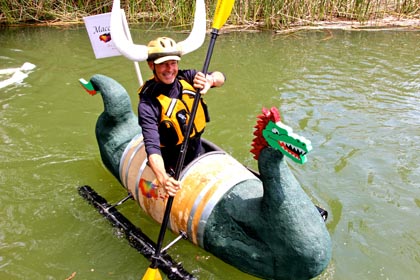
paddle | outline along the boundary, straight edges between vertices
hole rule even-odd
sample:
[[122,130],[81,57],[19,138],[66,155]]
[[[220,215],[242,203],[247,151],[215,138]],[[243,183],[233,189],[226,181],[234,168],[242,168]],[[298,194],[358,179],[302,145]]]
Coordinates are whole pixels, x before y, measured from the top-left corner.
[[[207,52],[202,72],[206,75],[207,74],[216,39],[218,35],[219,29],[223,26],[230,14],[235,0],[218,0],[212,26],[211,38]],[[167,227],[171,210],[174,197],[170,196],[167,201],[166,207],[157,242],[155,252],[152,258],[152,262],[142,279],[143,280],[161,280],[162,278],[158,269],[158,262],[161,252],[163,241]],[[189,142],[189,136],[192,130],[194,121],[201,96],[200,90],[197,90],[194,100],[190,118],[185,134],[184,140],[181,146],[174,177],[178,181],[180,176],[184,162]]]

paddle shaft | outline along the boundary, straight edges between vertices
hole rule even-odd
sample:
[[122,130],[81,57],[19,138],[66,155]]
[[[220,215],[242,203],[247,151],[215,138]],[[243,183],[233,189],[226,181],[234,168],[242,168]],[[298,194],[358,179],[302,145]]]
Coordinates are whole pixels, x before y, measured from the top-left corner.
[[[197,90],[195,95],[192,109],[190,117],[186,131],[184,133],[184,140],[181,146],[179,155],[176,166],[174,178],[178,181],[180,176],[185,159],[189,143],[189,135],[191,134],[195,117],[196,115],[199,103],[201,97],[200,90]],[[169,220],[174,197],[170,196],[167,201],[165,211],[156,246],[155,252],[153,256],[151,267],[156,269],[158,265],[158,260],[160,256],[164,238]],[[211,38],[202,72],[206,76],[209,66],[214,47],[218,34],[218,29],[213,28],[211,34]]]

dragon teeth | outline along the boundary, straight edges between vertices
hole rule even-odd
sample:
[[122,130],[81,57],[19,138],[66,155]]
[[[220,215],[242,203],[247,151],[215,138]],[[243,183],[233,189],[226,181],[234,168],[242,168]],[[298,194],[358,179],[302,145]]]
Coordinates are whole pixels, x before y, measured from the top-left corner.
[[284,142],[280,142],[281,146],[285,149],[289,151],[295,158],[300,159],[300,156],[306,154],[303,150],[292,145]]

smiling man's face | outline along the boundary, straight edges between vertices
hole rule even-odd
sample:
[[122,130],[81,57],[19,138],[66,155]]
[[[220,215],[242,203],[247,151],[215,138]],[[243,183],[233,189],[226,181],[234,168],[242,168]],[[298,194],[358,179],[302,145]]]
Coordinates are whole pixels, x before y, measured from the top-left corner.
[[174,60],[169,60],[159,64],[149,63],[149,67],[153,72],[153,69],[156,76],[162,83],[169,84],[173,83],[178,73],[178,61]]

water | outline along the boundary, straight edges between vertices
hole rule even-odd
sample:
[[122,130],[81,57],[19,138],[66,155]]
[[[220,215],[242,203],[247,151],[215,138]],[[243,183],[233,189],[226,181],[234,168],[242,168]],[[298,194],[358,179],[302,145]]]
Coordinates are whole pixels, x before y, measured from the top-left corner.
[[[327,225],[333,241],[333,259],[319,279],[416,279],[420,269],[420,167],[418,162],[420,135],[420,32],[392,31],[302,31],[287,36],[268,33],[230,33],[219,36],[209,68],[223,71],[228,76],[225,86],[214,90],[206,96],[212,119],[205,136],[220,146],[246,165],[255,168],[256,164],[249,152],[256,118],[263,106],[280,108],[284,122],[312,141],[313,149],[305,166],[290,165],[299,181],[315,203],[327,209],[330,215]],[[105,74],[119,81],[131,95],[134,109],[137,102],[137,80],[132,63],[121,57],[95,60],[84,26],[1,29],[0,34],[0,69],[19,66],[28,61],[38,66],[22,84],[0,89],[0,279],[65,279],[76,271],[75,279],[140,279],[150,263],[140,255],[89,205],[77,193],[78,186],[88,184],[111,202],[124,197],[124,190],[102,165],[94,133],[95,120],[103,109],[99,96],[91,97],[77,84],[80,77],[87,79],[95,73]],[[241,272],[185,241],[171,248],[171,255],[201,279],[256,279]],[[128,203],[120,209],[154,239],[160,227],[147,217],[133,204]],[[208,41],[201,49],[183,58],[181,68],[202,68]],[[164,30],[147,31],[146,27],[131,27],[134,41],[146,43],[157,36],[168,35]],[[140,64],[144,79],[150,76],[146,64]],[[182,32],[173,34],[176,40],[184,39],[186,35]]]

